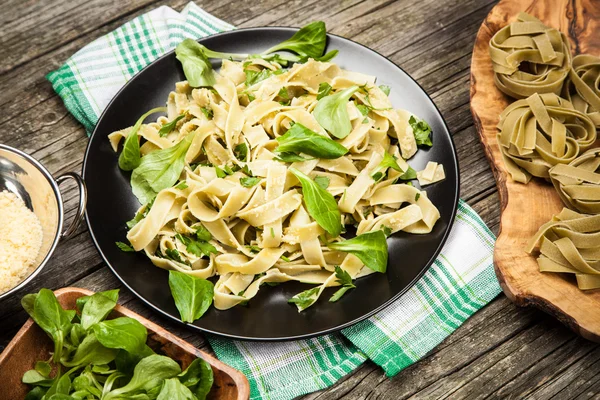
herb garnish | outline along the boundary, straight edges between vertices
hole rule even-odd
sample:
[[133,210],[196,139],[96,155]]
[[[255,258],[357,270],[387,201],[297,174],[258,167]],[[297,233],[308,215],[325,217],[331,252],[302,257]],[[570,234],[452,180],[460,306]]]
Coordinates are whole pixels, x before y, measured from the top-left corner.
[[243,187],[250,188],[254,186],[260,182],[262,178],[258,177],[241,177],[240,179],[240,183]]
[[349,290],[356,287],[352,282],[352,278],[350,276],[347,271],[341,269],[341,267],[336,265],[335,268],[335,276],[337,281],[342,287],[335,292],[329,300],[331,302],[336,302]]
[[120,250],[124,252],[135,252],[135,249],[131,246],[123,242],[117,241],[115,243]]
[[319,100],[326,96],[331,92],[332,88],[330,84],[326,82],[322,82],[324,83],[320,83],[318,89],[317,100]]
[[176,126],[178,121],[179,121],[185,117],[185,114],[182,114],[177,117],[171,121],[163,125],[158,132],[159,136],[164,137],[168,135]]
[[313,288],[299,293],[294,296],[288,300],[288,303],[292,303],[297,305],[300,312],[307,308],[314,303],[316,299],[315,295],[319,292],[320,287],[318,286]]
[[413,115],[409,119],[409,123],[412,129],[417,145],[430,146],[431,148],[432,144],[431,138],[430,136],[432,132],[431,128],[428,123],[423,120],[417,120]]

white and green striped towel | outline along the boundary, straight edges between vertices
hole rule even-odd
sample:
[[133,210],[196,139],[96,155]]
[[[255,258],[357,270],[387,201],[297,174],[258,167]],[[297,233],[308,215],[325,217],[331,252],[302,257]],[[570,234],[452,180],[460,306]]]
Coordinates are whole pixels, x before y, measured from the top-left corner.
[[[461,200],[453,229],[445,246],[435,263],[413,288],[388,308],[372,317],[338,333],[300,341],[271,343],[233,341],[212,336],[208,338],[215,352],[220,359],[245,373],[251,383],[251,399],[286,400],[307,393],[328,387],[368,359],[381,366],[388,376],[393,376],[425,355],[458,327],[470,316],[501,292],[493,270],[492,252],[495,238],[476,213]],[[185,37],[199,38],[235,28],[209,14],[190,2],[180,13],[163,6],[138,17],[86,46],[70,58],[61,68],[48,74],[48,79],[71,113],[91,132],[103,110],[118,90],[135,74],[158,57],[174,48]]]

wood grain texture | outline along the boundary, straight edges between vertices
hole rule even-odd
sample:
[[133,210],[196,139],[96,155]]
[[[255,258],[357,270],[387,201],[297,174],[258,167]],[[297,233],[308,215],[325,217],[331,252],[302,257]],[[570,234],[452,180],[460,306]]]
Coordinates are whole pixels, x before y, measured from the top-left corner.
[[600,55],[600,2],[589,0],[560,1],[548,2],[536,0],[503,0],[494,7],[481,26],[474,46],[471,69],[471,110],[487,156],[492,164],[497,183],[502,210],[500,225],[501,232],[496,243],[494,256],[496,273],[506,295],[519,305],[533,305],[551,314],[572,329],[590,340],[600,341],[600,313],[592,310],[600,310],[600,291],[579,291],[572,275],[541,273],[535,257],[525,252],[527,243],[541,225],[562,209],[562,202],[551,184],[535,178],[526,185],[513,181],[507,174],[496,138],[499,115],[512,100],[497,89],[494,82],[491,61],[488,51],[490,38],[501,28],[515,20],[517,14],[523,10],[538,18],[547,25],[561,30],[570,38],[572,53],[587,52]]
[[[358,41],[378,51],[411,74],[432,97],[448,124],[457,148],[461,177],[460,196],[473,207],[494,232],[498,233],[500,210],[496,185],[469,110],[469,81],[471,56],[476,32],[497,0],[346,0],[338,1],[296,0],[260,0],[249,2],[226,0],[196,0],[197,4],[223,20],[242,27],[273,25],[299,26],[317,19],[324,19],[330,32]],[[427,356],[389,380],[375,364],[369,361],[328,389],[304,396],[302,400],[415,399],[519,399],[523,398],[542,399],[598,398],[600,391],[600,346],[575,335],[551,317],[533,308],[517,307],[502,295],[473,316]],[[27,43],[40,36],[26,54],[8,54],[0,73],[0,142],[18,147],[40,159],[53,174],[81,170],[83,155],[87,141],[84,130],[66,110],[43,76],[56,68],[81,47],[133,18],[158,6],[165,5],[181,10],[188,0],[133,1],[139,8],[111,1],[90,1],[94,13],[73,11],[68,4],[81,4],[57,0],[2,0],[0,4],[0,25],[10,22],[10,43]],[[28,318],[18,303],[20,296],[44,287],[54,289],[73,285],[95,291],[121,288],[120,303],[208,353],[212,351],[203,336],[156,314],[124,288],[100,259],[84,225],[76,236],[60,244],[51,260],[30,286],[13,297],[0,301],[0,352]],[[67,219],[73,215],[77,200],[76,191],[67,187],[64,194]],[[60,24],[53,24],[46,12],[52,12],[56,19],[67,16]],[[0,33],[1,50],[8,41],[5,30]],[[14,44],[11,51],[21,51]],[[470,385],[479,376],[483,377]]]
[[[154,323],[121,305],[116,305],[109,318],[127,317],[137,319],[148,331],[148,346],[157,353],[170,357],[179,363],[182,369],[187,368],[191,362],[200,357],[210,364],[213,370],[214,384],[207,398],[214,400],[245,400],[249,398],[250,388],[247,378],[240,372],[223,363],[211,355],[198,349]],[[48,360],[52,349],[52,342],[46,334],[29,318],[0,355],[0,380],[3,388],[2,399],[7,400],[19,400],[24,398],[30,387],[20,382],[23,374],[34,367],[36,362],[42,360]],[[54,291],[58,301],[64,309],[75,309],[77,299],[83,296],[93,295],[92,291],[80,288],[68,287]]]

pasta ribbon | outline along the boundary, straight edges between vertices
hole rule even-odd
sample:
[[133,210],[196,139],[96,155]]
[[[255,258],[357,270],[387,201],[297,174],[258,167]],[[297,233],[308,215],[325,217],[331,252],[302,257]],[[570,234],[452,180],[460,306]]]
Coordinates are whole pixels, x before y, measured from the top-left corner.
[[574,109],[572,104],[554,94],[544,94],[540,95],[536,93],[525,99],[516,101],[510,105],[501,113],[498,125],[499,132],[497,136],[504,163],[513,180],[524,183],[528,182],[532,176],[549,179],[549,169],[556,164],[567,164],[571,162],[581,153],[594,144],[597,134],[594,124],[587,115]]
[[518,99],[526,98],[536,93],[540,94],[551,93],[559,95],[569,72],[571,62],[571,58],[568,40],[564,34],[553,28],[549,28],[536,18],[525,13],[520,13],[516,21],[498,31],[490,40],[489,51],[491,57],[495,83],[500,90],[509,96]]
[[538,231],[531,239],[526,252],[531,253],[539,244],[539,251],[538,264],[542,272],[555,272],[574,274],[579,288],[585,290],[600,288],[600,215],[591,215],[583,214],[564,208],[560,213],[556,215],[548,222],[540,227]]
[[596,214],[600,213],[600,170],[600,149],[590,149],[567,165],[561,164],[554,166],[549,172],[551,180],[554,185],[564,204],[568,207],[583,213]]
[[576,55],[572,61],[572,65],[567,79],[563,88],[562,96],[573,104],[575,109],[588,115],[598,129],[600,126],[600,57],[589,55]]

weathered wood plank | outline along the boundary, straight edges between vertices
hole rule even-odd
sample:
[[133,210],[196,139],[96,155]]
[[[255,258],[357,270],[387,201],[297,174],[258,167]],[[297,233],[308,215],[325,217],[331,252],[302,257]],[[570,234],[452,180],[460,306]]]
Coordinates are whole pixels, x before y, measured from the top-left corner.
[[[419,81],[440,108],[453,134],[459,158],[461,177],[461,196],[471,204],[496,234],[499,222],[498,199],[490,170],[476,135],[470,115],[468,85],[470,58],[475,31],[495,1],[426,0],[419,2],[380,0],[365,2],[353,0],[339,2],[270,0],[257,2],[203,1],[198,4],[215,15],[238,26],[283,25],[299,26],[316,19],[325,20],[331,32],[354,39],[389,57]],[[551,318],[536,310],[518,308],[501,296],[471,318],[420,362],[406,369],[393,379],[388,379],[377,366],[369,361],[333,387],[304,397],[308,399],[349,399],[376,398],[393,399],[442,397],[455,398],[506,397],[559,398],[590,397],[600,389],[598,350],[596,345],[577,338]],[[44,78],[45,73],[57,67],[70,55],[87,43],[117,27],[127,20],[158,5],[169,4],[180,10],[187,1],[166,1],[138,0],[116,8],[112,2],[55,2],[53,11],[47,4],[13,0],[0,5],[0,47],[14,49],[30,39],[32,22],[39,37],[32,41],[27,51],[0,60],[0,127],[0,142],[19,147],[39,158],[55,175],[68,170],[80,170],[86,141],[83,129],[66,111]],[[60,245],[53,259],[27,291],[73,285],[98,290],[122,286],[102,263],[85,228],[80,228],[77,236]],[[208,346],[201,335],[157,315],[125,289],[121,293],[121,302],[199,347]],[[7,343],[26,317],[16,297],[0,302],[0,348]],[[68,186],[65,190],[67,218],[73,215],[77,200],[74,188]],[[79,12],[84,6],[96,13]],[[66,21],[55,24],[52,17]]]

